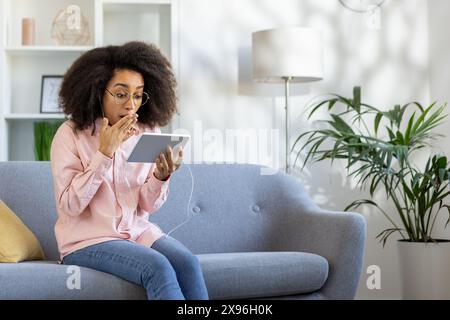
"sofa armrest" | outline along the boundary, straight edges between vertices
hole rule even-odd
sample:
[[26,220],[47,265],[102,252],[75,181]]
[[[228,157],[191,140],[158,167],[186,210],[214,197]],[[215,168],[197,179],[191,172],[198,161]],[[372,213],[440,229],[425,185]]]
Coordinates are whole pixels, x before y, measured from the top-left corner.
[[288,223],[285,224],[286,233],[285,238],[288,243],[284,245],[290,250],[308,252],[317,254],[327,259],[329,264],[329,276],[321,291],[324,298],[329,299],[354,299],[361,275],[364,253],[366,233],[366,225],[365,220],[359,213],[325,211],[313,205],[306,205],[303,200],[302,203],[298,203],[296,211],[290,206]]

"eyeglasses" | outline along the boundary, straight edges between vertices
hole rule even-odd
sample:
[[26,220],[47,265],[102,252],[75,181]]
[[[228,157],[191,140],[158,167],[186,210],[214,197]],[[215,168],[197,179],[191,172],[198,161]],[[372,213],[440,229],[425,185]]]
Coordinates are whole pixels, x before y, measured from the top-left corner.
[[110,95],[114,97],[114,100],[116,104],[120,105],[124,104],[128,102],[131,96],[132,96],[132,100],[135,107],[138,107],[144,105],[149,99],[149,95],[145,92],[130,95],[128,92],[122,93],[111,93],[107,88],[106,90]]

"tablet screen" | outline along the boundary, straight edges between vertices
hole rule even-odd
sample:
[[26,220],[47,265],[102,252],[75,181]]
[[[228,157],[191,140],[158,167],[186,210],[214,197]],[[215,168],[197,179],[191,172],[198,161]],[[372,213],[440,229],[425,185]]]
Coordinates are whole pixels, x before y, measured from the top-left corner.
[[128,159],[128,162],[135,162],[154,163],[156,159],[161,153],[165,153],[167,146],[170,145],[173,150],[174,155],[182,145],[183,149],[190,137],[189,135],[171,134],[157,133],[153,133],[145,132],[140,138],[138,142],[135,146]]

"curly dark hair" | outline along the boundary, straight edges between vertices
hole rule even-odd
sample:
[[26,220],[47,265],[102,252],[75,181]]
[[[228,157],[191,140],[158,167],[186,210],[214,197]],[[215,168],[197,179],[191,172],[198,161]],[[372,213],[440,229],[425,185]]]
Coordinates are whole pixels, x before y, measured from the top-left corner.
[[65,73],[59,94],[59,100],[66,116],[70,116],[76,125],[75,129],[83,130],[94,124],[92,135],[95,130],[95,119],[102,116],[102,112],[100,103],[107,84],[114,75],[115,70],[127,69],[138,72],[144,77],[144,91],[150,94],[150,98],[146,106],[138,110],[139,122],[147,124],[151,127],[164,126],[169,123],[173,114],[177,111],[176,100],[176,80],[169,61],[155,45],[133,40],[120,46],[112,45],[92,49],[80,56]]

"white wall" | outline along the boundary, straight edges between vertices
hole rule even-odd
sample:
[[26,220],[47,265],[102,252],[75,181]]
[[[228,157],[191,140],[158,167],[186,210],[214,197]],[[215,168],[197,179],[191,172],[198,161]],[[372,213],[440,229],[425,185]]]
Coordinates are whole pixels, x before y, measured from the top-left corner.
[[[429,82],[430,96],[432,101],[436,101],[441,104],[450,103],[450,43],[447,30],[450,30],[450,22],[448,18],[450,15],[450,1],[446,0],[428,0],[428,26],[429,48]],[[433,151],[436,153],[444,153],[450,159],[450,137],[448,134],[448,126],[443,126],[440,133],[447,135],[434,145]],[[439,222],[435,237],[448,239],[450,236],[450,228],[444,228],[445,224],[448,217],[447,212],[443,210],[438,219]],[[448,105],[445,113],[450,114]],[[450,199],[447,199],[447,204],[450,203]],[[447,124],[450,119],[447,117]]]
[[[450,43],[448,35],[448,31],[450,28],[450,22],[448,18],[450,15],[450,1],[446,0],[428,0],[429,40],[429,59],[430,81],[430,94],[433,101],[436,100],[442,102],[450,102]],[[445,143],[439,145],[441,150],[450,156],[450,137],[446,137]]]
[[[180,5],[180,107],[181,111],[180,126],[194,133],[195,121],[201,121],[203,132],[207,129],[217,129],[204,139],[213,139],[215,134],[224,134],[227,129],[279,129],[280,164],[284,163],[284,137],[283,133],[284,109],[283,89],[281,85],[254,85],[250,79],[250,60],[251,32],[274,27],[299,25],[315,27],[323,31],[325,43],[325,77],[323,81],[293,88],[296,95],[292,100],[292,137],[311,126],[302,116],[302,108],[309,99],[319,93],[334,92],[349,96],[354,85],[362,85],[364,101],[385,109],[395,104],[415,100],[429,104],[428,67],[427,0],[387,0],[382,9],[381,31],[366,29],[364,16],[344,9],[337,0],[213,0],[181,0]],[[368,299],[380,298],[389,299],[400,298],[400,286],[395,241],[391,241],[384,250],[374,239],[376,234],[389,225],[375,212],[370,211],[365,214],[368,222],[368,233],[365,266],[375,264],[381,267],[382,277],[381,290],[368,290],[365,285],[367,275],[363,274],[357,297]],[[300,176],[314,200],[325,208],[339,211],[351,201],[363,196],[353,190],[351,181],[347,181],[342,167],[322,163],[308,167],[308,172]],[[233,147],[224,147],[224,154],[209,152],[201,159],[219,161],[236,159]],[[246,162],[264,162],[255,155]]]

